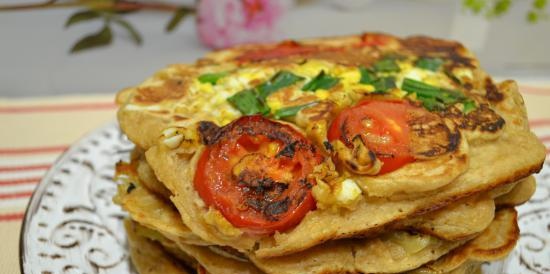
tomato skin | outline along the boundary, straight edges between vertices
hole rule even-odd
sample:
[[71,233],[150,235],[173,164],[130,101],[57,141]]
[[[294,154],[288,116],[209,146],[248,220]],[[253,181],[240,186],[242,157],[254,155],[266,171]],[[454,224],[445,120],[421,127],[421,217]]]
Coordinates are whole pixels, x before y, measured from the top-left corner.
[[361,41],[360,46],[368,47],[377,46],[383,46],[389,43],[392,39],[390,36],[384,34],[378,33],[366,33],[361,36]]
[[207,145],[201,155],[197,164],[197,171],[194,178],[194,187],[207,205],[216,208],[234,226],[255,234],[267,234],[288,229],[298,224],[307,213],[315,208],[316,204],[310,189],[316,182],[307,178],[314,166],[322,162],[322,156],[312,144],[300,133],[291,127],[259,116],[244,116],[224,127],[214,134],[218,140]]
[[291,40],[280,43],[274,47],[254,50],[248,51],[238,57],[237,59],[242,62],[253,62],[265,60],[275,59],[282,58],[293,55],[298,55],[307,54],[319,51],[321,49],[316,46],[310,46],[302,45],[294,41]]
[[395,170],[415,160],[410,151],[409,127],[407,123],[410,109],[414,107],[404,101],[392,100],[365,100],[353,107],[342,111],[333,121],[330,126],[327,135],[329,141],[339,140],[349,147],[352,147],[351,140],[356,134],[361,136],[369,149],[375,153],[377,157],[384,164],[378,174],[381,175]]

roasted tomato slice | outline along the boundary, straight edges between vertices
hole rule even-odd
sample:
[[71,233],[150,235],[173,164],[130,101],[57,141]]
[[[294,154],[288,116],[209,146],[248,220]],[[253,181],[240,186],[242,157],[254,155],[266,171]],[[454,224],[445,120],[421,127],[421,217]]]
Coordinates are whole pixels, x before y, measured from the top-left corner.
[[328,137],[329,141],[340,140],[349,148],[353,145],[351,141],[355,136],[360,135],[367,146],[377,157],[383,164],[379,174],[383,174],[393,171],[414,160],[410,150],[410,138],[408,121],[410,112],[414,107],[405,101],[389,100],[367,100],[361,102],[354,107],[344,110],[334,119],[329,128]]
[[245,116],[221,128],[207,122],[200,123],[199,130],[206,147],[198,162],[194,183],[195,188],[207,205],[218,209],[231,224],[252,233],[262,234],[285,230],[297,225],[306,214],[316,206],[310,190],[315,182],[307,178],[315,166],[322,162],[323,158],[316,148],[298,131],[287,125],[258,116]]

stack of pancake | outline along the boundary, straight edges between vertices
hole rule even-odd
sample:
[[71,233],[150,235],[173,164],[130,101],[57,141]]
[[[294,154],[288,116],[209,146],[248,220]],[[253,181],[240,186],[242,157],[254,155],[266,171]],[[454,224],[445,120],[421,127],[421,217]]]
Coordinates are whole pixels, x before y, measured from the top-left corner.
[[502,259],[512,250],[519,236],[515,207],[527,201],[535,191],[536,183],[532,174],[539,171],[545,158],[545,148],[529,130],[525,106],[514,81],[496,84],[479,67],[477,60],[460,43],[423,37],[398,38],[382,34],[362,35],[260,45],[245,45],[212,53],[191,65],[174,65],[162,70],[138,86],[121,91],[118,96],[120,128],[136,146],[130,161],[117,163],[118,194],[113,198],[130,216],[125,222],[132,261],[138,273],[479,273],[481,263]]

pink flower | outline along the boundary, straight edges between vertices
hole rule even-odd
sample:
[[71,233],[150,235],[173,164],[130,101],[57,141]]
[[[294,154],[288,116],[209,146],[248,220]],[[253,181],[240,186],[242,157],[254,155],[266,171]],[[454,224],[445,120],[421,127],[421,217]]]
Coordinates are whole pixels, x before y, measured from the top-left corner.
[[278,21],[281,17],[288,6],[288,0],[200,0],[197,9],[197,27],[200,40],[207,46],[218,49],[244,43],[263,42],[268,42],[276,39]]

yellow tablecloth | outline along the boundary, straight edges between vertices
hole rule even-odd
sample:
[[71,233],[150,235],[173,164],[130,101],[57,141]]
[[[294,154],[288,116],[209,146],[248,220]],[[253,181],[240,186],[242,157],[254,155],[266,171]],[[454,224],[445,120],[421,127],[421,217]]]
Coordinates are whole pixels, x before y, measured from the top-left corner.
[[[115,119],[116,106],[113,102],[113,95],[96,95],[92,96],[72,96],[24,99],[0,99],[0,244],[0,273],[19,273],[19,267],[18,248],[20,227],[26,205],[37,183],[58,156],[70,145],[87,132],[106,123]],[[527,105],[532,128],[550,148],[550,85],[531,85],[521,85],[521,90]]]

